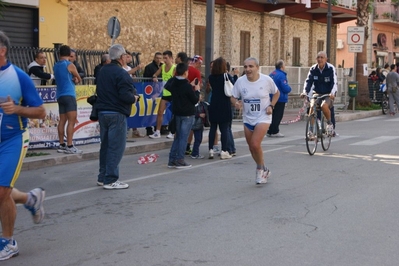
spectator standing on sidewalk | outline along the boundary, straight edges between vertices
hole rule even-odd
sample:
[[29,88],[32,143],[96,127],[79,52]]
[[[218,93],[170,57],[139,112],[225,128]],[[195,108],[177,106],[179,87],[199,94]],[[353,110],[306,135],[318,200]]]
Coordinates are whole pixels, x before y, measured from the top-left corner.
[[[74,64],[69,61],[71,52],[70,46],[64,45],[59,48],[60,60],[53,66],[55,78],[57,82],[56,98],[58,103],[60,119],[57,129],[58,129],[59,144],[58,152],[63,153],[76,154],[82,152],[73,146],[73,140],[74,128],[77,118],[77,107],[75,85],[81,82],[81,78]],[[67,143],[64,143],[65,129],[67,123],[66,135]]]
[[[162,53],[158,52],[156,52],[154,56],[153,60],[150,64],[146,65],[144,70],[143,77],[146,78],[152,78],[153,76],[158,70],[161,66],[162,64],[161,59],[162,61]],[[147,128],[146,126],[146,135],[149,136],[155,133],[153,129],[152,126],[148,126]],[[160,78],[162,77],[160,72],[160,74],[156,77]],[[153,87],[155,85],[154,83]]]
[[[214,151],[213,149],[216,132],[218,126],[221,133],[221,144],[222,144],[220,156],[221,159],[228,159],[232,158],[229,151],[231,144],[229,146],[229,128],[232,122],[232,114],[230,98],[224,94],[224,84],[225,80],[224,75],[227,71],[226,59],[219,57],[213,61],[211,73],[208,79],[211,87],[212,87],[212,97],[209,108],[209,119],[210,123],[209,140],[208,146],[209,150],[209,159],[213,159],[214,155]],[[234,84],[233,78],[229,75],[228,76],[229,80]]]
[[[28,118],[44,119],[46,115],[46,111],[33,83],[27,74],[19,68],[13,65],[8,61],[7,57],[10,46],[9,38],[0,30],[0,122],[0,194],[0,218],[2,230],[2,235],[0,239],[0,260],[6,260],[19,254],[19,249],[16,241],[13,237],[16,214],[16,201],[19,202],[25,199],[18,199],[20,195],[17,190],[13,191],[15,183],[19,176],[22,164],[29,145],[29,132],[26,130]],[[34,205],[32,197],[29,206]],[[33,196],[39,196],[42,194],[39,192]]]
[[108,75],[99,75],[96,89],[97,97],[96,106],[98,110],[100,130],[100,137],[101,143],[100,147],[99,170],[97,185],[101,186],[105,189],[124,189],[129,187],[129,185],[119,181],[119,165],[124,153],[126,144],[127,124],[127,117],[130,115],[132,106],[139,98],[134,92],[134,87],[130,75],[121,67],[126,63],[127,55],[123,46],[118,43],[110,47],[109,52],[112,63],[105,65],[102,70]]
[[[261,143],[268,129],[272,119],[272,114],[274,107],[278,100],[279,96],[278,88],[270,77],[259,72],[259,61],[255,58],[249,57],[244,62],[244,67],[246,75],[244,75],[238,79],[233,88],[233,97],[231,97],[231,101],[239,109],[243,108],[243,114],[244,132],[246,140],[249,146],[249,149],[253,158],[256,163],[256,184],[266,183],[271,174],[270,170],[265,166],[263,152]],[[270,101],[270,94],[274,95]]]
[[111,61],[109,55],[110,54],[103,54],[101,57],[101,63],[96,66],[94,70],[94,75],[95,81],[94,79],[94,84],[96,84],[96,80],[100,72],[101,68],[105,65],[110,63]]
[[80,65],[77,60],[76,50],[72,49],[70,49],[71,52],[69,57],[69,61],[74,64],[81,79],[82,81],[85,76],[85,72],[83,68]]
[[194,85],[194,81],[191,86],[187,79],[188,75],[188,66],[184,63],[179,63],[176,67],[176,76],[171,80],[168,83],[165,87],[171,92],[173,101],[172,110],[174,117],[176,120],[176,130],[175,135],[169,155],[168,168],[188,168],[192,166],[184,160],[185,151],[188,137],[194,121],[195,109],[195,104],[197,104],[199,100],[200,85]]
[[279,98],[273,110],[272,117],[272,121],[268,130],[267,135],[269,137],[285,137],[281,132],[280,134],[279,126],[283,117],[284,113],[285,106],[288,101],[288,95],[291,91],[291,87],[288,85],[287,74],[285,71],[285,64],[283,60],[278,60],[275,65],[275,69],[270,75],[279,90],[280,94]]
[[209,126],[208,109],[209,103],[205,102],[204,99],[204,94],[200,92],[199,101],[195,106],[196,108],[194,123],[191,132],[193,132],[194,138],[194,143],[193,148],[191,154],[191,158],[194,159],[202,159],[205,157],[199,153],[199,149],[200,145],[202,142],[203,136],[204,126],[207,125]]
[[396,70],[396,66],[397,65],[393,64],[389,67],[391,68],[391,72],[388,73],[386,80],[387,90],[389,97],[390,116],[394,116],[395,114],[394,103],[396,102],[397,106],[399,103],[399,75]]
[[28,66],[28,74],[31,78],[32,79],[35,86],[46,85],[47,85],[47,81],[50,80],[54,79],[54,75],[49,73],[44,72],[44,68],[46,67],[46,62],[47,58],[44,52],[39,51],[35,54],[35,58],[33,62],[31,62]]
[[[165,83],[174,76],[175,69],[175,65],[173,63],[173,53],[168,50],[163,52],[163,59],[164,63],[161,67],[153,76],[153,81],[158,83],[158,75],[162,74],[162,81]],[[161,100],[158,109],[157,115],[156,130],[153,135],[148,136],[151,138],[161,138],[161,128],[163,121],[163,117],[166,107],[167,103],[170,103],[172,99],[172,95],[170,91],[163,87]],[[169,132],[167,138],[173,139],[173,134]]]

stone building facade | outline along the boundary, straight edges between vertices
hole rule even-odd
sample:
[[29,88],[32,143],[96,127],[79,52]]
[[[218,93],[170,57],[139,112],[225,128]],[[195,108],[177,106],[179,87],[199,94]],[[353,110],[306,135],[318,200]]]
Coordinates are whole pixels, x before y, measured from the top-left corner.
[[[125,0],[113,1],[91,0],[69,0],[68,23],[68,45],[80,49],[88,49],[105,50],[111,45],[111,39],[107,34],[107,22],[113,15],[119,19],[121,26],[121,33],[115,42],[123,45],[130,51],[141,52],[141,62],[147,63],[151,61],[155,52],[159,51],[170,50],[175,54],[181,51],[186,51],[189,56],[195,53],[195,26],[206,26],[206,3],[200,1],[186,0]],[[293,45],[293,38],[300,38],[300,66],[310,66],[315,62],[318,40],[326,40],[326,24],[287,16],[281,11],[272,13],[248,11],[227,5],[216,5],[215,12],[214,35],[214,58],[222,56],[235,65],[242,65],[240,58],[240,31],[250,32],[250,55],[259,58],[261,65],[273,65],[279,59],[285,60],[288,65],[292,65]],[[335,64],[335,40],[332,45],[330,61]],[[336,40],[336,26],[333,26],[331,39]],[[324,50],[327,45],[324,41]]]

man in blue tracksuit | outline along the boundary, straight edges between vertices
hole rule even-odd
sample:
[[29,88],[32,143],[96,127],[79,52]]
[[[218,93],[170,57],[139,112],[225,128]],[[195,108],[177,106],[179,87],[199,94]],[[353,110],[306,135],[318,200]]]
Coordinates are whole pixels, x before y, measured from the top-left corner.
[[285,64],[283,60],[277,60],[275,67],[276,69],[269,75],[274,81],[280,92],[280,96],[274,108],[272,116],[272,121],[269,128],[267,132],[267,137],[285,137],[282,133],[279,132],[279,126],[281,121],[283,117],[285,106],[288,100],[288,95],[291,91],[291,87],[288,84],[287,77],[287,73],[283,70],[285,70]]

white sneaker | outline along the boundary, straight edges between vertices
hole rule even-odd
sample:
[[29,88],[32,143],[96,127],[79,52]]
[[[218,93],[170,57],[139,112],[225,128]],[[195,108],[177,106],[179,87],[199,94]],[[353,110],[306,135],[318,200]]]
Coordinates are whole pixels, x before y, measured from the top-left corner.
[[70,149],[67,145],[65,151],[66,154],[80,154],[84,152],[78,149],[74,146],[70,147]]
[[0,260],[6,260],[16,256],[19,254],[19,250],[17,244],[18,243],[14,240],[9,240],[4,238],[0,238]]
[[209,150],[209,155],[208,159],[213,159],[214,157],[214,150],[212,149]]
[[263,183],[267,183],[268,177],[269,179],[271,175],[271,171],[268,169],[266,170],[264,170],[264,174],[263,175],[265,182]]
[[32,206],[26,205],[25,203],[24,207],[30,211],[32,215],[32,218],[35,224],[37,224],[41,223],[44,217],[45,211],[44,213],[43,203],[45,196],[45,190],[41,188],[34,188],[36,189],[32,189],[29,193],[34,200],[34,202]]
[[161,135],[159,131],[157,131],[153,134],[148,136],[153,139],[157,138],[161,138]]
[[220,155],[220,159],[231,159],[232,157],[229,153],[228,151],[221,151]]
[[214,145],[213,148],[214,153],[220,153],[221,152],[218,145]]
[[327,133],[328,135],[332,135],[334,130],[333,126],[334,125],[330,124],[326,126]]
[[128,184],[118,181],[115,182],[110,184],[103,185],[103,188],[106,189],[126,189],[130,186]]
[[277,137],[278,138],[283,137],[285,136],[281,133],[279,132],[275,134],[271,134],[270,137]]
[[267,181],[266,179],[265,181],[264,174],[264,170],[262,169],[257,169],[256,172],[256,184],[260,184],[268,182]]
[[173,139],[174,138],[174,134],[170,133],[167,135],[168,140],[169,139]]

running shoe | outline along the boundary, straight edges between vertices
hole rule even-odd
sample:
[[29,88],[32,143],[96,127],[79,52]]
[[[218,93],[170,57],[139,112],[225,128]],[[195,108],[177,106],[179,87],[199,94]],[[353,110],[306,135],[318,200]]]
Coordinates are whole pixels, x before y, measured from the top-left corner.
[[170,133],[169,133],[166,138],[171,139],[175,138],[174,137],[174,134]]
[[267,182],[264,177],[264,170],[262,169],[257,169],[256,172],[256,184],[260,184],[265,183]]
[[270,137],[273,137],[280,138],[285,136],[281,133],[279,132],[275,134],[271,134]]
[[130,186],[128,184],[118,181],[115,182],[110,184],[103,185],[103,188],[108,190],[117,189],[126,189]]
[[307,135],[308,140],[313,141],[315,138],[314,134],[312,134],[314,133],[309,131]]
[[192,165],[187,163],[183,160],[182,159],[180,160],[175,161],[176,166],[174,167],[178,169],[183,169],[192,167]]
[[65,153],[68,154],[80,154],[84,152],[78,149],[74,146],[70,147],[66,147]]
[[326,127],[327,133],[329,136],[333,134],[334,129],[332,124],[328,124]]
[[105,184],[103,182],[97,181],[97,185],[99,186],[103,186]]
[[230,152],[225,151],[221,151],[220,155],[220,159],[230,159],[233,157],[228,153]]
[[65,153],[66,149],[66,145],[63,146],[59,145],[57,151],[59,153]]
[[194,159],[202,159],[205,157],[202,155],[191,155],[191,158]]
[[27,193],[29,193],[30,194],[34,201],[32,205],[29,205],[25,204],[24,207],[31,212],[33,221],[36,224],[41,223],[44,217],[45,212],[44,211],[43,203],[45,196],[45,190],[41,188],[36,188]]
[[149,137],[153,139],[160,138],[161,138],[161,135],[159,131],[156,131],[155,133],[149,136]]
[[6,260],[16,256],[19,254],[19,250],[17,244],[18,243],[14,240],[9,240],[4,238],[0,238],[0,260]]
[[172,161],[168,163],[168,168],[172,169],[170,168],[176,168],[176,163],[173,161]]
[[214,157],[214,150],[212,149],[209,150],[209,155],[208,159],[213,159]]

